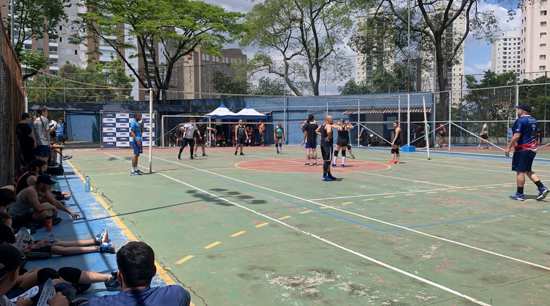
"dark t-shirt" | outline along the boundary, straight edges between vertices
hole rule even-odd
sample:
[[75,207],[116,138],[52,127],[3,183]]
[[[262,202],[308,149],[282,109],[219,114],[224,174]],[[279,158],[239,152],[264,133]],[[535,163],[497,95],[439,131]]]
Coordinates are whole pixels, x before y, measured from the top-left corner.
[[93,297],[88,300],[87,306],[150,306],[189,306],[191,299],[190,294],[185,289],[180,286],[174,285],[169,285],[171,286],[156,287],[138,291],[123,291],[115,295],[110,295],[98,297]]
[[317,139],[316,129],[319,127],[317,123],[313,122],[314,123],[305,123],[303,130],[306,134],[307,135],[306,139],[308,143],[315,143]]
[[23,149],[32,149],[34,145],[34,140],[31,135],[32,135],[32,129],[30,125],[26,123],[21,122],[16,125],[16,132],[17,138],[20,144]]
[[519,133],[521,134],[521,136],[517,143],[515,150],[518,151],[529,150],[536,151],[537,147],[537,139],[536,134],[538,130],[537,126],[537,122],[535,118],[529,115],[525,115],[518,118],[515,122],[512,128],[514,134]]

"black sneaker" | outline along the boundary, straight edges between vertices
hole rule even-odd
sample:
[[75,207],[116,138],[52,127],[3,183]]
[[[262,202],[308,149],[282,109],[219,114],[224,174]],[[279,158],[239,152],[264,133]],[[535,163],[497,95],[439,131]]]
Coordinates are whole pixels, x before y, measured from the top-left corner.
[[238,152],[236,150],[234,154],[236,156]]
[[244,156],[244,153],[241,152],[240,155],[243,156]]
[[539,193],[536,199],[537,201],[541,201],[544,200],[550,191],[548,188],[544,187],[540,189],[539,188]]

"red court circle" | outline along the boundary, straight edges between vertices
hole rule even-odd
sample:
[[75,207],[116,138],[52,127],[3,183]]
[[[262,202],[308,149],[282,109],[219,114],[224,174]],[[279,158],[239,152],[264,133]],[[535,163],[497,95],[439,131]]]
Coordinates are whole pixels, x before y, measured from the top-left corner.
[[[269,172],[286,173],[290,172],[301,173],[317,173],[322,172],[322,161],[319,161],[317,166],[313,166],[305,165],[305,161],[302,159],[295,159],[274,158],[270,159],[259,159],[243,161],[236,163],[237,168],[260,171]],[[335,173],[344,173],[360,171],[379,171],[388,169],[392,166],[383,163],[359,160],[348,160],[346,163],[346,167],[341,167],[339,163],[337,167],[333,167],[332,170]]]

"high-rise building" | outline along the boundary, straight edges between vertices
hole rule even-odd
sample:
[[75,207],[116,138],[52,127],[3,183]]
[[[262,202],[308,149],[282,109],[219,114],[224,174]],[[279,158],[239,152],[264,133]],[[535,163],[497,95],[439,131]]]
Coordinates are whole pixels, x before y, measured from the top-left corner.
[[172,97],[177,98],[192,99],[217,97],[213,79],[217,71],[227,76],[232,77],[236,76],[236,70],[234,69],[236,65],[244,65],[247,61],[247,56],[243,53],[241,49],[225,49],[221,50],[221,56],[216,56],[207,54],[198,49],[180,59],[176,65],[173,76],[171,89],[182,91],[180,94],[174,93]]
[[395,61],[395,33],[392,28],[391,16],[380,13],[375,17],[375,10],[371,9],[368,16],[361,19],[358,26],[358,32],[355,37],[361,40],[362,50],[357,50],[359,51],[356,58],[356,82],[370,84],[374,76],[377,71],[392,71]]
[[518,76],[521,72],[521,35],[517,32],[505,32],[492,43],[491,66],[491,70],[499,74],[507,72],[515,72]]
[[521,3],[522,12],[521,25],[521,49],[521,70],[522,78],[531,80],[546,75],[550,68],[550,0],[523,0]]
[[[66,5],[65,11],[67,18],[58,25],[57,37],[50,39],[46,32],[41,39],[30,39],[24,42],[24,49],[42,52],[48,59],[48,71],[55,75],[64,64],[71,64],[85,69],[89,64],[100,63],[105,64],[121,58],[119,54],[105,40],[117,41],[133,47],[122,50],[123,56],[137,71],[141,76],[145,77],[145,59],[149,62],[151,71],[153,64],[148,54],[141,54],[138,47],[136,38],[130,34],[128,26],[120,25],[118,29],[118,35],[101,38],[89,32],[82,33],[75,22],[80,19],[80,14],[88,12],[84,0],[70,0]],[[223,49],[221,57],[212,56],[197,49],[179,60],[175,65],[168,95],[168,99],[196,98],[211,97],[214,91],[212,79],[216,71],[221,72],[228,76],[234,76],[235,72],[231,65],[242,63],[246,63],[247,59],[240,49]],[[127,75],[134,77],[131,95],[135,100],[142,100],[147,99],[148,95],[147,91],[134,75],[130,68],[125,64]],[[10,4],[11,0],[0,0],[0,13],[5,22],[9,22]],[[162,64],[165,60],[160,54],[161,45],[159,44],[157,52],[157,62]]]

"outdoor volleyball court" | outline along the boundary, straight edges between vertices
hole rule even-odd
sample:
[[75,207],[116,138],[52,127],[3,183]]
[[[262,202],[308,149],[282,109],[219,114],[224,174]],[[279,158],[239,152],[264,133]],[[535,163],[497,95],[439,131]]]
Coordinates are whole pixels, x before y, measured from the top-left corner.
[[[155,249],[159,262],[175,279],[191,291],[195,305],[544,305],[550,298],[550,246],[549,213],[545,202],[535,202],[536,188],[528,183],[525,192],[532,196],[523,203],[507,199],[515,190],[514,174],[510,170],[510,161],[495,149],[476,155],[431,152],[431,160],[427,160],[425,152],[403,153],[401,165],[389,165],[389,150],[354,148],[355,160],[350,159],[346,168],[336,167],[332,173],[343,180],[331,182],[321,182],[321,166],[305,166],[303,147],[289,146],[278,156],[273,147],[245,147],[245,156],[234,156],[232,148],[207,149],[208,156],[189,161],[185,150],[184,160],[178,161],[176,148],[153,149],[153,174],[129,177],[130,151],[122,149],[72,149],[70,165],[81,175],[90,177],[94,193],[108,205],[134,235],[150,244]],[[539,160],[534,165],[544,182],[550,180],[547,160]],[[147,171],[149,166],[146,155],[141,158],[142,171]]]

